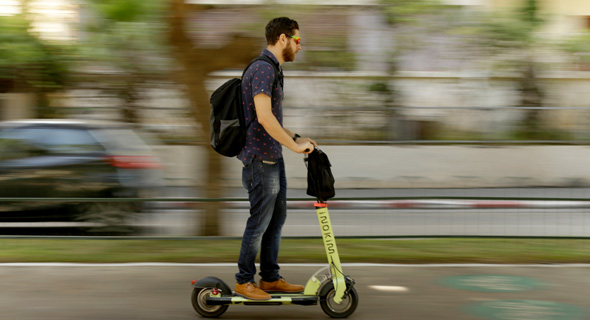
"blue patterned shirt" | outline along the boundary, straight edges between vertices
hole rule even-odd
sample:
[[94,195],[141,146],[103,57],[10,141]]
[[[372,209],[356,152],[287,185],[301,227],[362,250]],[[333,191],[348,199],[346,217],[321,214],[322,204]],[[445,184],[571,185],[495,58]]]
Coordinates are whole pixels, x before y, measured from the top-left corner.
[[[283,123],[283,112],[282,108],[283,92],[281,81],[277,81],[277,88],[272,89],[275,78],[274,68],[267,61],[256,61],[247,69],[242,80],[242,98],[246,125],[252,121],[248,129],[245,146],[237,157],[245,163],[249,163],[255,158],[268,161],[275,161],[282,158],[282,147],[280,143],[270,136],[259,122],[256,113],[253,97],[261,93],[267,95],[271,98],[272,106],[272,112],[282,127]],[[265,49],[261,53],[271,58],[275,63],[278,69],[281,70],[279,63],[275,56],[269,50]]]

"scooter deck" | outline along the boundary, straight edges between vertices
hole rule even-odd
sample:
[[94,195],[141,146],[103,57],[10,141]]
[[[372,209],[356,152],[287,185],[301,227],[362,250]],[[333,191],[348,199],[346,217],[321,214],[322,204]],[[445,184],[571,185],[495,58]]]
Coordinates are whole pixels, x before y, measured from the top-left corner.
[[248,305],[316,305],[318,302],[318,296],[314,295],[293,294],[285,293],[273,293],[270,300],[253,300],[238,295],[217,297],[213,296],[207,297],[206,300],[208,305]]

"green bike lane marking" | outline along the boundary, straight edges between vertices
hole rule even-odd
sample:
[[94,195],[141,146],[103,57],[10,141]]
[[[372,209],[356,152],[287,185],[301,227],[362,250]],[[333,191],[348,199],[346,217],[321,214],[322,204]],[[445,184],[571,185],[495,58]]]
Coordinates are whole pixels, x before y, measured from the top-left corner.
[[[583,319],[584,313],[584,308],[569,304],[551,301],[527,299],[500,299],[468,304],[463,306],[463,310],[467,313],[491,320],[578,320]],[[465,275],[451,276],[439,279],[439,283],[448,287],[468,291],[472,291],[488,293],[521,293],[546,288],[547,284],[532,278],[519,276],[488,274],[479,274],[477,275]]]
[[543,283],[531,278],[505,275],[483,274],[479,274],[477,275],[463,275],[446,277],[441,279],[440,283],[446,286],[462,290],[484,292],[517,292],[534,290],[542,287]]
[[520,300],[514,299],[512,300],[498,300],[482,302],[466,306],[465,310],[469,313],[486,319],[495,320],[582,320],[584,316],[583,308],[569,304],[540,300],[528,300],[524,299]]

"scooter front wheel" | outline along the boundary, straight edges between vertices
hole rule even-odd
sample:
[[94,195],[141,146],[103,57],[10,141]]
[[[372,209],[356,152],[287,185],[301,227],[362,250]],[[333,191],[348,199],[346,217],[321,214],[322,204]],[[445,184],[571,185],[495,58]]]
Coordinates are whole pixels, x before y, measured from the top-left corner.
[[206,299],[212,292],[212,288],[194,288],[191,297],[193,307],[197,313],[204,317],[213,318],[221,316],[228,309],[228,305],[208,305]]
[[345,318],[351,315],[356,309],[358,305],[358,294],[354,287],[349,285],[348,291],[344,297],[342,302],[338,304],[334,301],[334,297],[336,293],[336,291],[332,282],[326,284],[326,286],[322,292],[326,292],[320,298],[320,305],[323,311],[329,316],[333,318]]

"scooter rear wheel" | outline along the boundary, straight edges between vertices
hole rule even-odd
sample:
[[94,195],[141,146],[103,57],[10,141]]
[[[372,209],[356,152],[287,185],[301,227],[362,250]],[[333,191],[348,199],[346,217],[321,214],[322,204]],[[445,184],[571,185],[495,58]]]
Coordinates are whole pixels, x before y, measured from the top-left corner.
[[356,309],[358,305],[358,294],[354,287],[349,287],[347,294],[343,297],[343,301],[339,305],[334,301],[334,297],[336,293],[336,291],[332,282],[326,284],[326,286],[322,292],[326,292],[320,298],[320,305],[323,311],[329,316],[333,318],[345,318],[351,315]]
[[212,288],[194,288],[191,297],[193,307],[197,313],[204,317],[213,318],[221,316],[228,309],[228,305],[208,305],[206,299],[212,292]]

